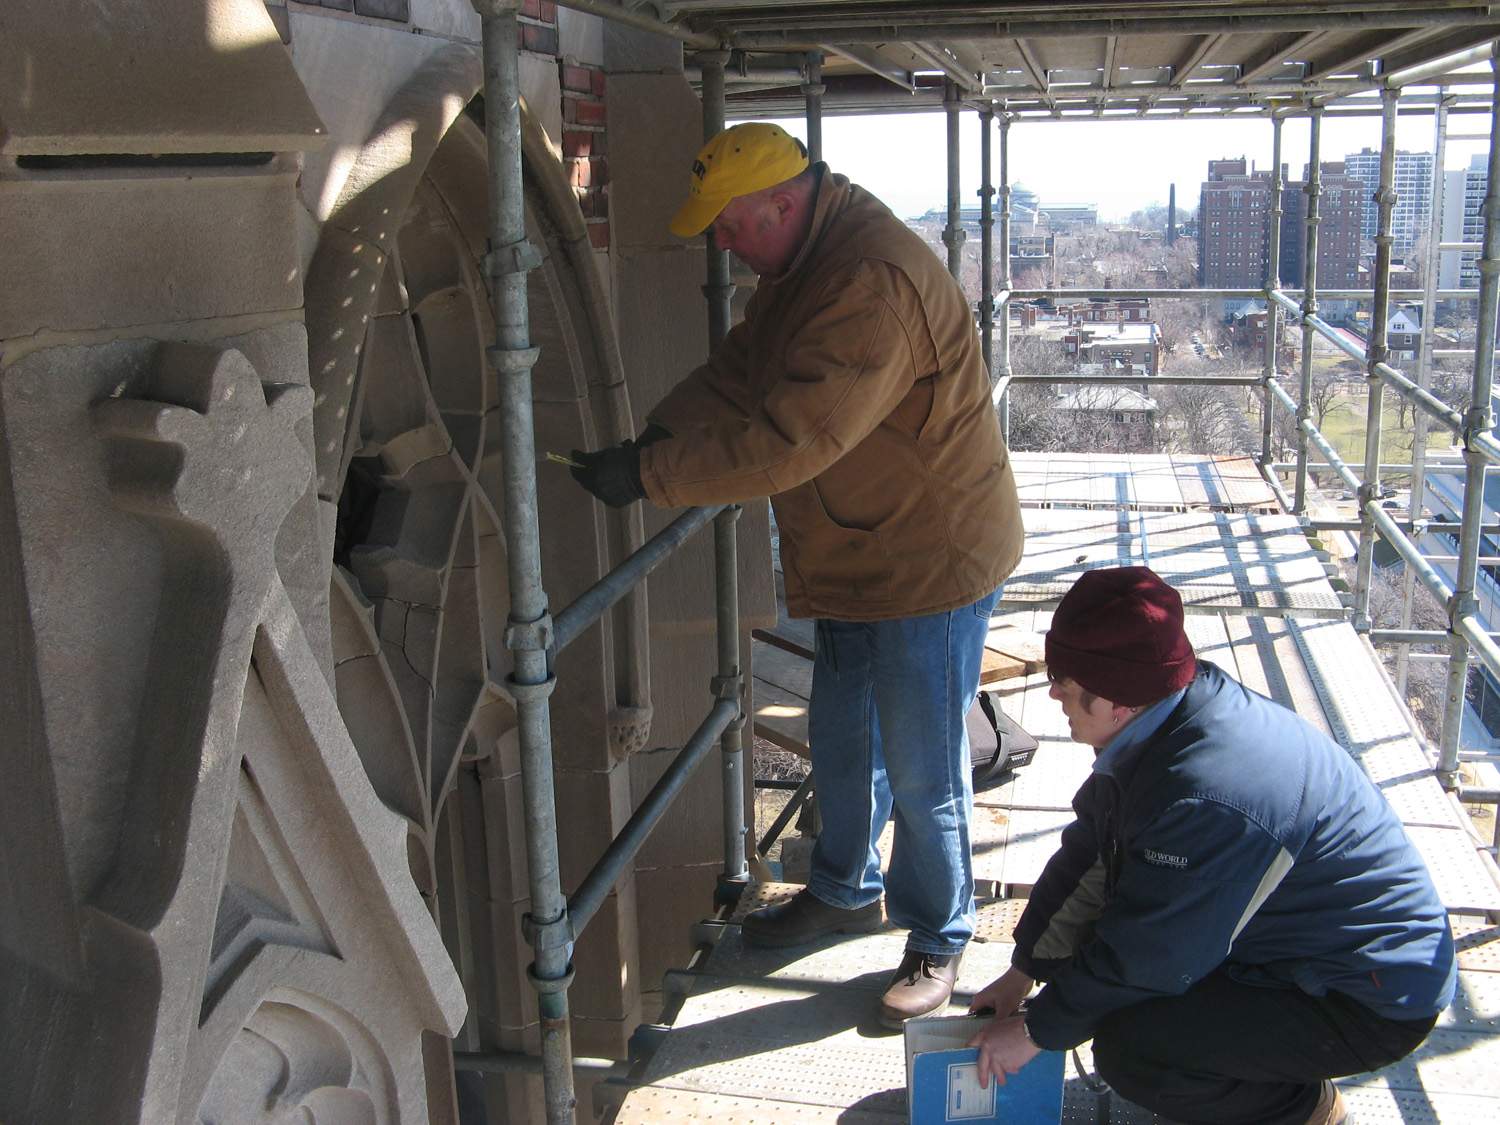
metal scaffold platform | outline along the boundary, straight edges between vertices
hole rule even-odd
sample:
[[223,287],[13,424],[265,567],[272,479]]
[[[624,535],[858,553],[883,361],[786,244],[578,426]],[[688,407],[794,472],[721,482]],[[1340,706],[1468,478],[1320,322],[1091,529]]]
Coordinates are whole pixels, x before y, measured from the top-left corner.
[[[992,622],[992,634],[1045,632],[1055,602],[1085,568],[1147,563],[1185,593],[1188,632],[1200,656],[1323,728],[1357,759],[1391,802],[1432,871],[1461,948],[1459,997],[1417,1054],[1385,1070],[1341,1081],[1345,1097],[1358,1121],[1479,1125],[1500,1119],[1500,876],[1457,800],[1438,785],[1430,755],[1368,641],[1337,615],[1343,603],[1296,517],[1268,514],[1221,493],[1179,510],[1096,510],[1060,497],[1095,497],[1139,473],[1177,480],[1222,480],[1223,462],[1210,458],[1088,458],[1017,455],[1022,479],[1047,478],[1047,507],[1026,508],[1027,551]],[[788,950],[754,950],[741,942],[739,921],[747,911],[795,891],[789,884],[758,884],[746,893],[733,914],[702,927],[711,950],[694,971],[675,974],[668,984],[683,998],[669,1027],[658,1028],[614,1119],[622,1125],[668,1122],[890,1122],[906,1120],[903,1038],[878,1026],[878,998],[904,947],[905,932],[895,929]],[[1009,965],[1011,930],[1070,816],[1070,798],[1089,772],[1093,751],[1070,740],[1060,706],[1048,696],[1045,674],[1033,673],[997,685],[1006,711],[1041,741],[1033,763],[977,800],[973,826],[975,878],[982,897],[976,934],[962,964],[952,1013]],[[1067,1063],[1063,1121],[1149,1124],[1152,1116],[1095,1086],[1087,1046]],[[779,672],[784,701],[805,703],[806,680]]]

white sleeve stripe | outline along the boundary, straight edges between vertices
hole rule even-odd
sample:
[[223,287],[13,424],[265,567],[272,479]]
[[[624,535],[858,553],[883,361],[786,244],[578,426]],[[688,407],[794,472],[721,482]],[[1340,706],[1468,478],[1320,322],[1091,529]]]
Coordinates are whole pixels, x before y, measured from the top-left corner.
[[1291,855],[1285,848],[1281,848],[1273,858],[1246,906],[1244,911],[1229,940],[1230,948],[1264,903],[1279,885],[1293,865],[1294,861]]

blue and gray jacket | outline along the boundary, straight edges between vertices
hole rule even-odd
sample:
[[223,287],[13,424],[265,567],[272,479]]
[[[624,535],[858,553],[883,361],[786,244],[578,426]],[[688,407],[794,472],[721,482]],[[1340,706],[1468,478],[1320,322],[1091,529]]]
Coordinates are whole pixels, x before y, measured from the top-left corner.
[[1382,796],[1346,751],[1292,712],[1244,687],[1202,660],[1197,677],[1165,716],[1142,713],[1096,761],[1094,772],[1072,800],[1077,819],[1062,834],[1061,847],[1048,863],[1015,930],[1014,965],[1047,985],[1032,1002],[1027,1027],[1038,1044],[1056,1050],[1078,1045],[1113,1011],[1153,998],[1179,994],[1220,967],[1245,984],[1298,988],[1315,996],[1338,990],[1389,1019],[1432,1017],[1452,1001],[1456,980],[1454,947],[1446,915],[1425,865]]

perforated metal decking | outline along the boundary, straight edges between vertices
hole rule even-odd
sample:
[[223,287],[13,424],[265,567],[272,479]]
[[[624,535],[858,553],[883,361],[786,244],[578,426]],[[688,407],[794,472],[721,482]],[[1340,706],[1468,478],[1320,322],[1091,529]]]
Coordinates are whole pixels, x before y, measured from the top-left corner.
[[[1215,459],[1114,457],[1092,474],[1087,458],[1047,456],[1039,469],[1016,457],[1023,492],[1044,475],[1051,508],[1027,507],[1027,555],[1006,588],[1005,607],[992,624],[1044,631],[1058,597],[1084,568],[1146,562],[1186,593],[1189,633],[1200,655],[1323,728],[1350,751],[1385,793],[1432,870],[1460,944],[1460,996],[1419,1053],[1394,1067],[1340,1083],[1359,1121],[1488,1125],[1500,1116],[1500,879],[1458,806],[1432,776],[1432,764],[1370,646],[1347,624],[1329,616],[1341,603],[1295,518],[1229,508],[1254,507],[1252,487]],[[904,932],[895,930],[788,951],[751,950],[741,944],[737,920],[746,910],[793,888],[769,884],[753,889],[727,924],[701,973],[678,977],[688,991],[674,1022],[619,1107],[620,1123],[698,1122],[904,1122],[904,1061],[901,1037],[878,1028],[876,1000],[904,947]],[[1034,763],[1010,783],[979,797],[974,820],[975,872],[986,901],[959,979],[960,1002],[1005,969],[1014,919],[1068,821],[1071,796],[1091,768],[1092,752],[1074,743],[1041,675],[1001,685],[1006,710],[1041,741]],[[1098,1098],[1069,1061],[1064,1121],[1149,1123],[1150,1116],[1117,1098]],[[1077,507],[1123,487],[1141,508],[1109,511]],[[1203,510],[1180,510],[1183,481],[1201,486]],[[1141,510],[1152,495],[1163,498],[1158,510]]]

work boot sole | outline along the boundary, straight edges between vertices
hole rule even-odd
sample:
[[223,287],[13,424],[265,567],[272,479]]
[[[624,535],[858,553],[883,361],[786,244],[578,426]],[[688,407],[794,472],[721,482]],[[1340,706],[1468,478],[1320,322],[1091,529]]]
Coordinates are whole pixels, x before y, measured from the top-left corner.
[[849,917],[837,920],[829,925],[810,930],[793,933],[761,933],[753,931],[742,924],[742,939],[745,944],[760,948],[786,948],[806,944],[823,937],[835,934],[868,934],[880,929],[884,920],[879,902],[849,913]]
[[951,1002],[951,992],[939,1003],[925,1011],[908,1014],[895,1014],[883,1004],[880,1008],[879,1023],[883,1028],[894,1031],[901,1031],[909,1020],[921,1018],[944,1012]]

